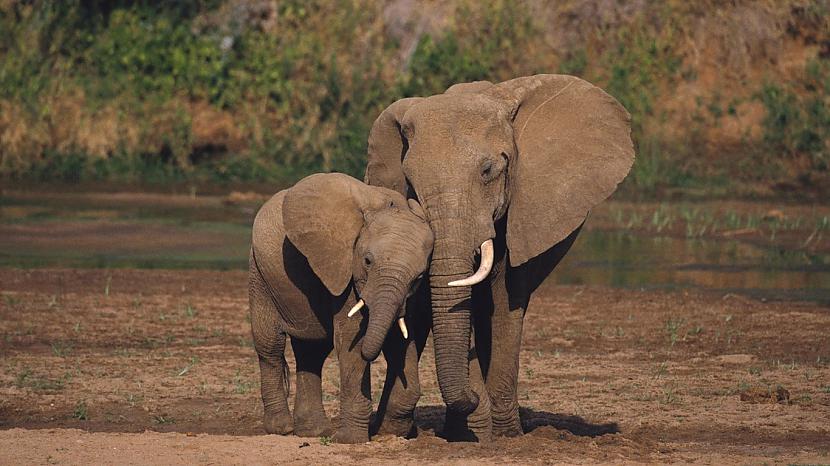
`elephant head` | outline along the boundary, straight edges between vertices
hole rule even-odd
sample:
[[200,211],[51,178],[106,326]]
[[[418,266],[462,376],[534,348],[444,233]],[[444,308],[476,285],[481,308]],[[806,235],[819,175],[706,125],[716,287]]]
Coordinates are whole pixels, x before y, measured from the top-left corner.
[[[447,407],[462,413],[473,411],[479,398],[470,388],[467,359],[470,336],[470,287],[488,277],[493,260],[492,241],[496,235],[495,223],[506,215],[506,242],[510,265],[516,268],[556,245],[581,225],[592,207],[609,196],[628,172],[635,156],[630,135],[630,115],[614,98],[584,80],[566,75],[536,75],[494,84],[483,82],[458,84],[439,95],[398,100],[381,113],[370,132],[366,183],[388,187],[408,196],[417,195],[436,237],[430,272],[436,364],[440,388]],[[481,262],[473,274],[476,251],[480,246]]]
[[370,362],[377,357],[387,334],[394,321],[398,319],[406,339],[406,328],[403,319],[404,302],[426,269],[433,245],[433,236],[420,205],[412,199],[408,201],[397,192],[380,187],[369,186],[347,175],[333,173],[312,175],[299,182],[287,191],[283,204],[283,221],[288,239],[306,257],[311,268],[332,295],[341,295],[353,279],[356,292],[368,309],[369,319],[361,350],[363,358]]

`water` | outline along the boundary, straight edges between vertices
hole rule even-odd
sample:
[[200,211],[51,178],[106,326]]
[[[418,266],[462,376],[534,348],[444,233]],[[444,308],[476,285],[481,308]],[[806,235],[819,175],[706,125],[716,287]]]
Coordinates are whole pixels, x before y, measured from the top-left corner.
[[[247,266],[251,222],[257,206],[232,206],[219,200],[200,200],[195,206],[180,198],[170,201],[154,198],[120,199],[116,196],[97,198],[59,196],[20,200],[0,197],[0,266],[23,267],[61,266],[68,267],[206,268],[243,269]],[[705,239],[645,236],[619,231],[590,230],[589,224],[553,276],[554,283],[610,286],[637,289],[703,289],[725,294],[732,293],[746,295],[765,300],[808,300],[830,305],[830,256],[756,245],[732,239]]]
[[556,271],[554,279],[556,283],[596,285],[641,289],[674,289],[693,288],[747,295],[764,300],[808,300],[830,305],[830,256],[759,246],[734,240],[713,240],[705,239],[639,236],[623,232],[585,231],[578,239],[572,250]]

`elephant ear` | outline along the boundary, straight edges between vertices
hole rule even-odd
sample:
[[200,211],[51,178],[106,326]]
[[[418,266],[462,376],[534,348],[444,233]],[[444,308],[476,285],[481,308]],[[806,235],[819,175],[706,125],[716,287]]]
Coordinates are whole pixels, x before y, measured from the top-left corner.
[[353,178],[339,173],[311,175],[287,190],[283,204],[283,223],[288,239],[307,259],[312,269],[331,293],[335,295],[341,294],[352,279],[352,260],[355,243],[364,223],[364,212],[373,208],[379,208],[385,204],[385,199],[379,193]]
[[402,162],[408,148],[408,144],[401,130],[400,122],[407,110],[419,102],[421,98],[413,97],[398,100],[385,109],[375,121],[370,132],[368,142],[368,161],[364,180],[368,185],[386,187],[407,196],[407,183],[402,167]]
[[509,173],[510,201],[507,224],[507,242],[512,267],[520,265],[560,242],[583,223],[590,209],[608,197],[629,172],[634,160],[634,151],[630,133],[630,115],[614,98],[586,81],[568,75],[537,75],[503,82],[486,91],[495,98],[515,99],[519,104],[513,123],[517,157]]

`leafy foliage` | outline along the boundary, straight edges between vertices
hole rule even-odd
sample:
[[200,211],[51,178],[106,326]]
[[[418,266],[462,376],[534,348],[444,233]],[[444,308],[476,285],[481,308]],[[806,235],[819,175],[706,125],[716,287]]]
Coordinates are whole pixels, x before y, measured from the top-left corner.
[[764,140],[772,150],[786,157],[807,156],[811,169],[827,171],[830,160],[830,102],[827,95],[830,90],[830,62],[814,60],[806,65],[802,79],[797,82],[779,84],[767,82],[757,95],[767,111],[763,123],[765,129]]
[[[417,33],[409,53],[390,31],[382,1],[350,0],[340,2],[287,0],[279,2],[267,22],[245,8],[258,3],[241,0],[190,0],[171,2],[73,0],[62,2],[37,1],[0,3],[0,175],[2,179],[158,183],[185,181],[193,183],[263,182],[285,184],[314,171],[341,171],[361,177],[365,161],[366,140],[373,121],[384,107],[400,97],[439,93],[454,83],[478,80],[498,81],[545,71],[579,75],[605,88],[630,110],[639,157],[626,185],[633,192],[654,193],[665,187],[691,185],[735,167],[744,167],[752,157],[709,157],[703,136],[725,118],[739,119],[738,100],[715,90],[707,102],[705,116],[668,132],[666,106],[679,85],[698,79],[688,46],[694,27],[718,3],[692,4],[675,0],[645,4],[621,22],[597,17],[576,3],[563,2],[560,17],[576,17],[579,28],[566,31],[564,46],[553,47],[545,9],[533,2],[457,0],[448,5],[455,20]],[[780,161],[809,159],[809,170],[827,171],[830,74],[827,58],[811,59],[797,83],[772,80],[748,87],[765,109],[761,153]],[[793,19],[821,31],[827,15],[821,7],[793,9]],[[744,176],[741,168],[738,176],[754,180],[781,177],[781,169]],[[708,156],[710,162],[690,163]]]

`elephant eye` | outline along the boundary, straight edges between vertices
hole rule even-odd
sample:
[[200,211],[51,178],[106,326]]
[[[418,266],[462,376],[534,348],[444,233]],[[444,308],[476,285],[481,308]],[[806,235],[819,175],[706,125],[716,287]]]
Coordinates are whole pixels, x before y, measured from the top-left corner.
[[485,184],[490,182],[497,178],[501,171],[501,166],[495,162],[491,159],[486,159],[481,165],[481,170],[480,174],[482,179]]
[[367,268],[371,266],[373,262],[373,258],[371,254],[372,253],[368,253],[364,256],[363,261],[364,264]]
[[486,179],[489,178],[492,172],[492,162],[488,160],[482,165],[481,173],[482,177]]

